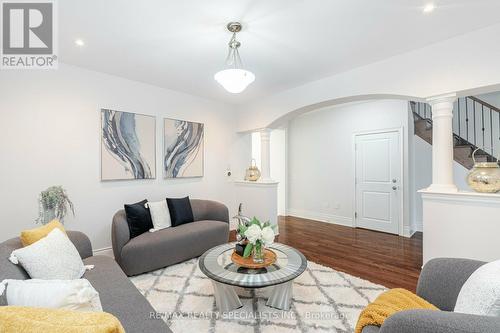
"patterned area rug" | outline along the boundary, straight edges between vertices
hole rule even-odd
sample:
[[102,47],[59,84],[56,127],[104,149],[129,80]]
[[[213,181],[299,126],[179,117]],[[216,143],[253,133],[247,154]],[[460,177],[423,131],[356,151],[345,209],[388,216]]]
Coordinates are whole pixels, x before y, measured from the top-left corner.
[[282,333],[303,332],[353,332],[360,312],[370,302],[387,288],[312,262],[308,263],[307,270],[294,281],[292,306],[290,311],[282,311],[267,307],[266,302],[269,289],[260,289],[254,290],[236,289],[243,304],[243,308],[227,313],[219,313],[216,308],[211,281],[199,270],[197,258],[183,263],[131,278],[136,287],[143,293],[158,313],[167,323],[174,333],[199,332],[265,333],[270,332]]

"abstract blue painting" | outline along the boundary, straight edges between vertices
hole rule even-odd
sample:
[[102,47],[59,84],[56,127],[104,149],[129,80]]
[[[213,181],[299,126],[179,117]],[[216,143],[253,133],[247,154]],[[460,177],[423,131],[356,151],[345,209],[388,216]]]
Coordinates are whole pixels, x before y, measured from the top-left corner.
[[165,178],[203,177],[204,169],[204,124],[200,123],[171,119],[164,119],[164,174]]
[[155,117],[133,113],[101,109],[101,180],[149,179],[156,178],[155,154],[156,146],[155,141],[156,129]]

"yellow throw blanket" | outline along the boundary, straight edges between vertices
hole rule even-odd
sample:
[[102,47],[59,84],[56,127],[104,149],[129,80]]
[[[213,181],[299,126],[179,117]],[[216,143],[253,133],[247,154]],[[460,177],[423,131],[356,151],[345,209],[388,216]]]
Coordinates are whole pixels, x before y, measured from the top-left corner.
[[381,326],[388,317],[397,312],[406,310],[421,309],[440,310],[433,305],[408,290],[397,288],[399,289],[392,289],[385,292],[380,295],[362,311],[355,329],[355,333],[361,333],[362,329],[366,326],[372,325],[377,326]]
[[72,333],[126,333],[118,319],[109,313],[99,312],[82,312],[67,310],[27,307],[10,306],[0,306],[0,332],[5,333]]

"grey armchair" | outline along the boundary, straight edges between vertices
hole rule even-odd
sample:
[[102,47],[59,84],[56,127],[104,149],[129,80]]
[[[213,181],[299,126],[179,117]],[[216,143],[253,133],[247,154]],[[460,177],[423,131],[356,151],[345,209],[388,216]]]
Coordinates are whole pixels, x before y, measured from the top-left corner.
[[441,258],[429,261],[424,267],[419,278],[417,289],[417,294],[436,306],[443,311],[421,310],[410,310],[397,313],[388,318],[381,327],[368,326],[363,329],[362,333],[483,333],[500,333],[500,318],[456,313],[452,312],[455,306],[458,295],[464,283],[476,269],[482,266],[484,262],[465,259],[457,259]]
[[164,229],[153,233],[147,232],[131,239],[124,209],[114,214],[112,225],[112,239],[113,251],[115,259],[125,273],[130,276],[139,274],[168,266],[199,256],[212,247],[228,242],[229,234],[229,216],[228,209],[224,204],[213,201],[191,199],[191,204],[195,222]]

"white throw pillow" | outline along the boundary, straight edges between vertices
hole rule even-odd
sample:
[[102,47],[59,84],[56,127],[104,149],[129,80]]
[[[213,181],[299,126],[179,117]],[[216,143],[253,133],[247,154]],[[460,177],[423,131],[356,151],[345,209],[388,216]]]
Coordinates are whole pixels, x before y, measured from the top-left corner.
[[489,316],[500,316],[500,259],[486,264],[478,268],[468,279],[462,287],[458,296],[454,311],[460,313]]
[[85,271],[85,267],[81,258],[76,248],[69,238],[59,229],[55,228],[47,236],[36,242],[28,246],[13,251],[9,259],[13,264],[20,264],[24,268],[31,278],[38,279],[53,280],[51,279],[66,280],[77,279],[82,277]]
[[171,225],[171,219],[168,207],[166,200],[156,202],[146,202],[145,207],[149,209],[153,224],[153,228],[148,231],[153,232],[170,227]]
[[7,305],[16,306],[41,307],[46,308],[76,310],[81,311],[102,311],[102,308],[98,292],[93,287],[88,280],[84,279],[70,280],[49,280],[32,279],[28,280],[5,280],[0,283],[0,296],[6,288],[6,295]]

